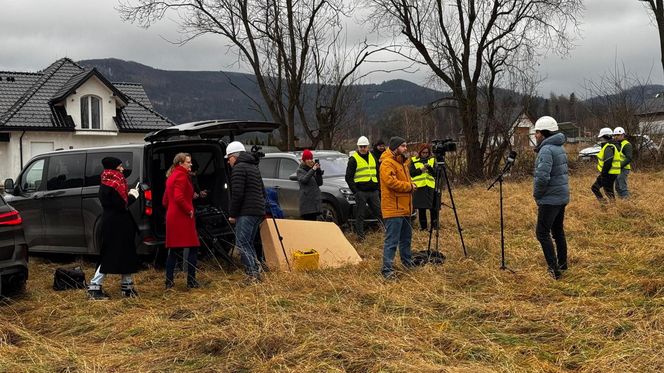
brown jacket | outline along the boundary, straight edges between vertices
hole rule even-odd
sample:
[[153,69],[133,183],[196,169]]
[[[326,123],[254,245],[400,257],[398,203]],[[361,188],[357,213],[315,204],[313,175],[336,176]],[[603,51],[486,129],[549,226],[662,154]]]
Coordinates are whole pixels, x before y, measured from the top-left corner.
[[406,164],[407,158],[403,156],[395,156],[392,150],[388,149],[381,155],[380,177],[381,199],[381,209],[383,218],[404,217],[409,217],[412,212],[412,194],[413,188],[408,168]]

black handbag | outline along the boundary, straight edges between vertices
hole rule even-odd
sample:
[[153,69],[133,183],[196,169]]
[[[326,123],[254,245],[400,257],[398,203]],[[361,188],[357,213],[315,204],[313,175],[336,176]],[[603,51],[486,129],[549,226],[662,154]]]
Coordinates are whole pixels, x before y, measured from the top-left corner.
[[87,284],[85,279],[85,275],[83,271],[79,266],[74,268],[56,268],[54,275],[53,289],[57,291],[67,290],[72,289],[83,289],[87,288]]

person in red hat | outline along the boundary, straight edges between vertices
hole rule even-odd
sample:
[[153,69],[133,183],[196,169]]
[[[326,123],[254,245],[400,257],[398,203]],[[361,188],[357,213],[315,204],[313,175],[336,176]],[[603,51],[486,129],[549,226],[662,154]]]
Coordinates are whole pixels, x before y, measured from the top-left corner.
[[323,172],[320,167],[320,164],[314,161],[313,154],[310,150],[305,149],[302,154],[302,161],[300,166],[297,170],[297,176],[299,187],[299,206],[300,216],[305,220],[317,220],[322,212],[322,205],[320,187],[323,183]]

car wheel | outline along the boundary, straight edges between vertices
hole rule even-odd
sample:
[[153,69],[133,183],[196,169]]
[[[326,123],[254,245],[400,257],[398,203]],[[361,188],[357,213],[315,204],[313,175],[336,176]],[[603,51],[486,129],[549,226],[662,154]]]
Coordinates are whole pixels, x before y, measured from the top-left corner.
[[26,275],[18,274],[8,276],[4,276],[0,281],[0,299],[4,296],[11,297],[17,296],[22,294],[25,292],[27,280]]
[[333,205],[327,202],[323,202],[322,205],[322,209],[321,220],[328,222],[332,222],[336,224],[340,223],[339,222],[339,216],[336,210]]

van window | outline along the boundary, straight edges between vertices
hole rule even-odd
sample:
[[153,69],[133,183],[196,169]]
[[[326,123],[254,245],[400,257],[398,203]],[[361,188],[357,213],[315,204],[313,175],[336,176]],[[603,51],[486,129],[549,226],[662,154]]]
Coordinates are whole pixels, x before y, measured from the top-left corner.
[[47,175],[47,190],[56,190],[74,188],[79,188],[83,186],[83,173],[85,161],[85,154],[70,154],[68,155],[59,155],[50,157],[49,159]]
[[135,178],[130,178],[133,168],[133,152],[104,152],[102,153],[88,153],[85,174],[85,186],[96,186],[100,185],[100,176],[103,170],[103,166],[101,160],[106,157],[114,157],[121,160],[124,168],[124,174],[128,182],[134,182]]
[[23,192],[32,192],[40,190],[43,178],[45,160],[43,158],[32,163],[26,170],[23,174],[21,178],[20,187]]
[[277,172],[277,164],[279,160],[278,158],[261,158],[259,163],[259,167],[260,173],[262,178],[276,178]]
[[279,174],[278,178],[280,179],[284,179],[288,180],[291,174],[296,173],[297,170],[299,166],[299,164],[295,161],[291,159],[287,159],[283,158],[280,163],[279,170]]

